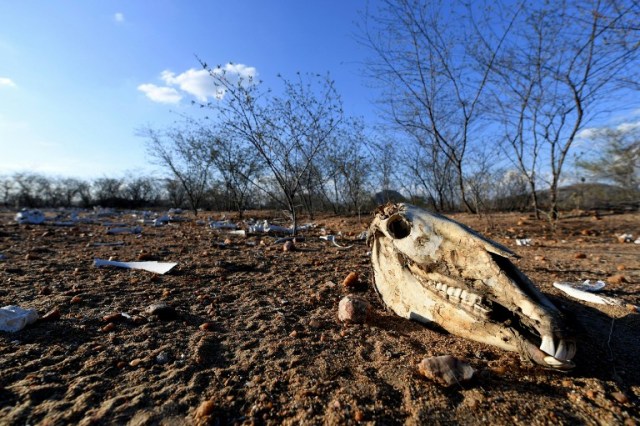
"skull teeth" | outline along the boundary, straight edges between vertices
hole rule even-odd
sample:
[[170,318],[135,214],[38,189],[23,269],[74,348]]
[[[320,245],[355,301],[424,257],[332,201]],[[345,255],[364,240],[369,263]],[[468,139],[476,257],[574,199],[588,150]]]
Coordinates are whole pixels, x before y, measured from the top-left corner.
[[556,353],[553,337],[548,335],[544,335],[546,336],[542,336],[542,339],[540,347],[541,350],[549,355],[554,356]]
[[487,316],[492,311],[481,305],[483,298],[479,295],[468,291],[468,290],[446,285],[446,284],[439,282],[435,282],[435,288],[444,296],[451,301],[455,303],[458,303],[480,315]]
[[571,360],[575,355],[576,350],[574,342],[566,342],[562,340],[558,343],[558,347],[554,356],[556,359],[563,360]]

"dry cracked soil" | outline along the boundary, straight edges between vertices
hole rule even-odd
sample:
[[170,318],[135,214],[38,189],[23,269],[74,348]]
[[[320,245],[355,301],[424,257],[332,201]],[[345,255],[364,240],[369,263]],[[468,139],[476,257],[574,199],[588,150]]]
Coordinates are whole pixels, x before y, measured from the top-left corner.
[[[500,214],[481,217],[461,214],[452,216],[523,256],[516,263],[564,312],[577,336],[576,368],[567,374],[551,371],[529,364],[514,353],[462,339],[396,316],[383,307],[373,288],[368,246],[354,237],[367,228],[369,218],[327,216],[315,218],[316,228],[301,233],[304,238],[289,252],[271,235],[232,236],[192,219],[160,227],[144,226],[141,235],[109,235],[98,221],[65,226],[16,224],[13,212],[0,213],[0,305],[17,305],[50,315],[14,333],[0,332],[0,424],[22,425],[95,424],[516,424],[638,424],[640,392],[640,314],[623,307],[598,305],[574,300],[552,287],[554,281],[606,280],[605,295],[640,305],[640,244],[618,242],[618,234],[640,234],[640,214],[574,214],[562,219],[554,229],[526,214]],[[445,387],[418,374],[417,366],[424,357],[450,355],[466,360],[477,372],[471,381]],[[349,273],[356,272],[363,288],[359,295],[371,303],[371,314],[365,324],[343,325],[337,318],[338,301],[351,291],[341,284]],[[128,261],[165,261],[179,264],[165,276],[132,269],[93,267],[94,258]],[[343,250],[319,238],[323,231],[342,235],[339,244],[353,247]],[[125,213],[106,219],[134,225],[136,218]],[[531,246],[515,246],[517,237],[531,238]],[[148,307],[165,303],[156,316]],[[270,217],[266,212],[251,212],[248,216]]]

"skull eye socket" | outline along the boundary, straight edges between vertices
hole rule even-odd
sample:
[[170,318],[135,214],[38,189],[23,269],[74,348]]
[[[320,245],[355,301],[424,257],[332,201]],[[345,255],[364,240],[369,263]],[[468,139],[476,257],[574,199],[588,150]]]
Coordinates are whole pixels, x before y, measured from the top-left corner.
[[402,239],[408,236],[411,232],[411,224],[401,216],[398,215],[389,219],[387,225],[387,230],[390,235],[395,239]]

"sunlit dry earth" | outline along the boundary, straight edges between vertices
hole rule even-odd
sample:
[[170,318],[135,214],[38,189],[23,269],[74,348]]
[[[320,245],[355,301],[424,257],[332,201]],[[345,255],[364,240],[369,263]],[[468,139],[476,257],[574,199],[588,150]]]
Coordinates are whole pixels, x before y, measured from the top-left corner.
[[[489,217],[457,215],[453,217],[510,248],[523,257],[515,263],[563,308],[578,337],[577,369],[567,374],[549,371],[520,360],[518,355],[446,334],[400,318],[384,309],[373,290],[367,244],[355,237],[367,228],[369,217],[319,217],[293,251],[284,251],[273,235],[230,236],[193,221],[178,222],[159,228],[144,226],[141,235],[108,235],[100,224],[81,224],[71,227],[15,224],[12,213],[0,216],[0,302],[60,314],[58,318],[37,322],[16,333],[0,332],[0,423],[13,424],[367,424],[491,423],[496,424],[636,424],[640,420],[637,406],[640,396],[640,315],[626,308],[597,305],[571,300],[552,286],[553,281],[607,280],[604,294],[640,305],[640,244],[618,242],[617,236],[626,232],[640,237],[640,214],[577,216],[562,220],[556,229],[522,214],[502,214]],[[477,370],[474,380],[445,388],[419,375],[417,365],[424,357],[448,354],[465,359]],[[372,314],[365,325],[342,325],[337,318],[338,301],[349,292],[341,282],[352,271],[368,289],[361,294],[372,304]],[[93,267],[95,257],[124,261],[147,260],[178,262],[178,266],[165,275],[133,270]],[[176,310],[165,320],[150,315],[146,308],[161,301]],[[319,239],[322,231],[344,235],[339,244],[354,246],[344,250]],[[531,238],[531,246],[516,246],[515,238]],[[93,243],[124,242],[122,246],[97,246]],[[136,219],[126,215],[116,218],[134,225]]]

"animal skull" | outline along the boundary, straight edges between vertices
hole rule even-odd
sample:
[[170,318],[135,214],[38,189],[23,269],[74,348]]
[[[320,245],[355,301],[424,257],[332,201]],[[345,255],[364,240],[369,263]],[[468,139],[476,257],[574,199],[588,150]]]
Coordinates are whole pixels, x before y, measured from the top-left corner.
[[524,357],[548,368],[567,370],[574,367],[573,358],[576,351],[575,341],[568,335],[559,311],[509,259],[517,256],[507,248],[478,234],[464,225],[447,218],[407,204],[388,204],[378,208],[369,230],[368,243],[371,247],[375,286],[384,303],[398,315],[425,323],[434,322],[452,334],[518,352]]

